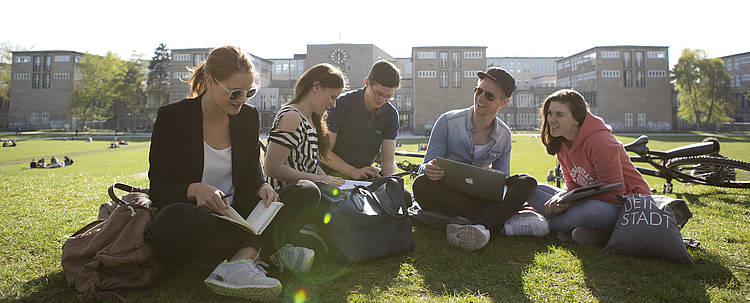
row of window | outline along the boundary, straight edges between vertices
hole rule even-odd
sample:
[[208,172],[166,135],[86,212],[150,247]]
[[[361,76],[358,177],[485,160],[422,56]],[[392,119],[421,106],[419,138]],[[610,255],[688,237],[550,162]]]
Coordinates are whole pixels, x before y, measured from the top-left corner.
[[[481,59],[483,58],[482,53],[481,51],[464,51],[463,54],[464,59]],[[437,52],[433,51],[429,52],[418,52],[417,54],[417,58],[420,59],[436,59],[437,57]],[[454,59],[458,59],[458,55],[454,55]],[[447,52],[440,52],[445,54],[447,60]],[[460,52],[453,52],[457,54]]]
[[743,81],[750,81],[750,74],[744,74],[742,75],[734,75],[734,77],[733,77],[730,75],[731,84],[730,82],[731,87],[741,87]]
[[[647,126],[646,115],[646,113],[637,113],[637,126],[642,127],[643,127]],[[624,123],[626,127],[632,127],[633,125],[633,113],[625,113],[624,116]]]
[[[633,67],[633,61],[635,61],[635,67],[640,68],[644,67],[645,62],[644,57],[644,51],[635,51],[633,57],[631,57],[631,51],[602,51],[600,56],[604,59],[618,59],[622,54],[623,66],[625,68],[629,68]],[[580,57],[574,58],[569,61],[558,62],[557,67],[558,70],[569,68],[576,71],[577,65],[588,61],[596,59],[596,53],[590,53]],[[665,51],[647,51],[646,56],[650,59],[663,59],[667,56]]]
[[274,62],[274,74],[284,74],[301,75],[304,71],[304,60],[284,60],[280,62]]
[[172,59],[177,62],[188,62],[192,61],[192,65],[195,66],[199,65],[204,59],[207,55],[208,54],[197,53],[193,54],[189,53],[176,53],[178,54],[173,54]]
[[522,73],[540,73],[553,74],[556,72],[555,67],[555,59],[503,59],[494,58],[490,59],[487,59],[487,67],[500,67],[516,75]]
[[[504,119],[502,112],[499,116],[506,124],[519,125],[538,125],[539,123],[537,120],[537,113],[522,113],[514,114],[510,113],[506,114]],[[517,117],[518,124],[514,123],[514,116]]]

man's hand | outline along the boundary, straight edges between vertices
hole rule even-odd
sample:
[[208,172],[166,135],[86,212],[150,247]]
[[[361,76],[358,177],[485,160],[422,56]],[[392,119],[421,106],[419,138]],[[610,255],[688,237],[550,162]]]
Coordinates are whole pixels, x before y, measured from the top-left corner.
[[549,199],[545,204],[545,214],[549,216],[554,215],[561,213],[565,211],[572,206],[572,203],[559,204],[561,197],[568,191],[564,190],[559,192],[554,196]]
[[424,172],[425,174],[430,180],[435,181],[442,179],[445,174],[445,172],[442,168],[435,164],[436,160],[434,159],[427,163],[426,163]]
[[359,169],[354,170],[350,176],[352,178],[356,180],[364,180],[372,178],[379,177],[380,175],[380,171],[378,168],[370,166],[366,166]]
[[263,183],[259,189],[257,193],[258,197],[260,197],[266,207],[270,207],[271,202],[278,201],[279,201],[279,196],[277,192],[272,188],[270,184],[267,183]]

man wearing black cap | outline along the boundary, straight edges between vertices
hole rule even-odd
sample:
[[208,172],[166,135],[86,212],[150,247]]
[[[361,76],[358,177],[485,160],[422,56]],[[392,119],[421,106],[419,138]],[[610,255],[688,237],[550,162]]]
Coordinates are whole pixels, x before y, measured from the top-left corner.
[[444,170],[436,164],[435,158],[441,157],[475,166],[494,170],[509,176],[510,169],[511,136],[509,127],[497,117],[498,110],[506,105],[515,88],[515,79],[502,68],[493,67],[484,72],[477,73],[479,78],[473,94],[473,106],[444,113],[437,120],[432,130],[424,162],[420,168],[421,175],[414,180],[413,189],[415,199],[424,211],[433,211],[448,216],[462,216],[472,220],[472,224],[461,225],[451,224],[446,225],[446,239],[451,244],[472,251],[484,247],[489,241],[491,232],[509,235],[528,235],[545,236],[549,230],[545,218],[537,213],[526,211],[518,212],[536,187],[536,181],[533,177],[523,174],[511,176],[506,181],[507,188],[504,196],[491,200],[475,196],[470,193],[456,191],[439,182],[445,174]]

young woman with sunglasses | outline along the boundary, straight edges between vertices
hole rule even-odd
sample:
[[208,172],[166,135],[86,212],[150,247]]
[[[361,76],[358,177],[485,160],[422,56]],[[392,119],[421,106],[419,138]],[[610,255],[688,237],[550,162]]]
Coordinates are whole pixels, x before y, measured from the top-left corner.
[[[497,117],[498,110],[506,105],[515,88],[515,79],[503,69],[494,67],[485,72],[480,72],[478,81],[473,98],[473,106],[463,109],[453,110],[443,114],[438,118],[432,130],[424,161],[420,169],[423,174],[416,178],[413,184],[414,197],[423,210],[437,212],[446,216],[462,216],[471,220],[471,224],[447,224],[446,229],[446,239],[451,244],[470,251],[480,249],[488,243],[492,234],[545,236],[548,231],[547,223],[542,216],[533,212],[525,212],[517,215],[529,195],[535,191],[536,181],[533,177],[523,174],[510,176],[511,135],[509,127]],[[440,181],[446,173],[434,160],[441,157],[483,168],[491,169],[509,176],[506,180],[507,189],[505,195],[492,200],[479,197],[467,192],[460,192],[447,187]]]
[[[608,240],[620,210],[620,204],[617,194],[627,195],[636,193],[650,194],[650,188],[642,176],[635,168],[623,146],[612,134],[611,130],[600,117],[593,115],[589,110],[589,106],[581,94],[572,89],[564,89],[555,92],[546,98],[541,109],[542,122],[541,139],[548,154],[555,155],[560,164],[565,182],[565,188],[561,189],[544,184],[539,184],[535,193],[528,201],[534,208],[547,214],[551,230],[558,232],[558,237],[562,240],[573,240],[579,244],[602,245]],[[621,187],[592,196],[579,202],[559,204],[560,198],[566,192],[575,188],[597,184],[610,184],[623,183]]]
[[[156,249],[164,259],[173,265],[194,264],[213,271],[203,282],[218,294],[243,297],[264,301],[277,299],[282,287],[280,281],[266,276],[261,259],[301,271],[309,270],[314,254],[311,250],[285,244],[310,218],[320,199],[320,192],[312,182],[306,181],[291,182],[285,186],[275,189],[263,180],[259,156],[259,114],[256,108],[245,103],[256,93],[255,71],[248,55],[237,47],[223,46],[212,50],[206,59],[193,70],[189,83],[191,87],[189,98],[160,108],[154,126],[149,158],[150,195],[154,205],[160,209],[153,221],[150,229]],[[258,203],[269,204],[274,201],[281,201],[285,204],[262,235],[253,235],[211,213],[225,215],[230,206],[245,218]]]

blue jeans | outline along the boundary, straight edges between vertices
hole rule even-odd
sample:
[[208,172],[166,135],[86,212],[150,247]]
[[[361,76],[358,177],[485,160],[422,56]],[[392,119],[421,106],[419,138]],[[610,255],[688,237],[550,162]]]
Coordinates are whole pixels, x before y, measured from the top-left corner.
[[[547,217],[551,231],[555,231],[567,234],[570,234],[573,229],[580,226],[594,229],[611,230],[616,222],[620,211],[620,207],[611,203],[598,200],[585,200],[572,206],[564,212],[551,217]],[[544,204],[561,189],[542,183],[538,183],[536,190],[533,195],[529,198],[528,203],[540,213],[544,214]]]

